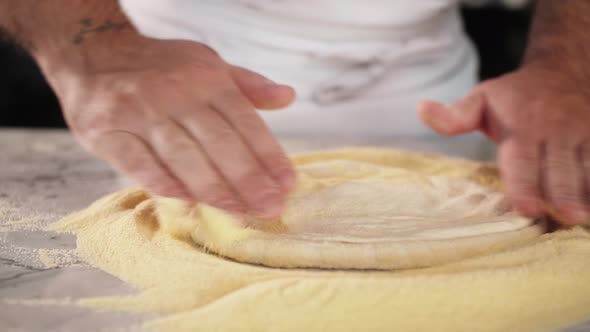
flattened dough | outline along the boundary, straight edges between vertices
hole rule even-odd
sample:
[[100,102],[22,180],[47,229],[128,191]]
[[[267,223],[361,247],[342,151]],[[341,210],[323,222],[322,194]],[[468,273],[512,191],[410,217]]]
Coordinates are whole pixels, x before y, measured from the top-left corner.
[[268,222],[256,220],[240,221],[221,211],[205,205],[188,206],[178,200],[161,198],[158,204],[159,222],[163,230],[181,238],[191,239],[213,252],[238,261],[287,268],[390,269],[425,267],[473,256],[539,236],[545,231],[545,225],[541,222],[519,216],[509,208],[501,191],[497,170],[491,165],[434,155],[394,150],[357,148],[300,155],[293,158],[298,174],[298,186],[290,197],[287,209],[280,220]]

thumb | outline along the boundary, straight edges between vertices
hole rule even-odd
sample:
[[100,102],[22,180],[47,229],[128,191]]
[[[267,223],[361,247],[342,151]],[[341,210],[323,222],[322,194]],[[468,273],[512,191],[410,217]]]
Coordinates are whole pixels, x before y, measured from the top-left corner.
[[235,66],[230,66],[231,75],[234,81],[241,91],[253,104],[257,109],[272,110],[285,107],[292,103],[295,98],[295,93],[294,89],[288,86],[275,83],[274,82],[259,74],[241,67]]
[[477,88],[465,97],[449,105],[445,105],[431,101],[423,101],[418,108],[418,115],[424,123],[439,134],[449,136],[467,133],[480,129],[482,129],[484,112],[486,107],[484,92]]

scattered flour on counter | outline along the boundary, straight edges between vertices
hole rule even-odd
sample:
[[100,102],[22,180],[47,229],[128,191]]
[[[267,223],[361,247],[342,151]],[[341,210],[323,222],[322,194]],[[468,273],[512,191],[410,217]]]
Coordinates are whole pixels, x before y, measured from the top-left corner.
[[7,227],[17,225],[27,224],[31,220],[25,219],[21,219],[17,216],[19,211],[18,208],[9,203],[6,199],[0,199],[0,227]]
[[29,231],[42,230],[44,227],[40,221],[54,219],[51,215],[38,213],[31,214],[31,211],[26,211],[26,217],[23,216],[23,211],[16,206],[5,199],[0,199],[0,233],[14,232],[19,231]]
[[65,267],[75,265],[80,262],[75,250],[71,249],[38,249],[38,256],[39,260],[43,265],[46,268]]
[[46,228],[41,221],[54,219],[51,215],[38,213],[31,213],[31,211],[26,211],[27,217],[23,217],[23,211],[13,204],[4,199],[0,199],[0,249],[3,254],[3,258],[14,261],[12,264],[23,265],[31,268],[46,269],[69,266],[80,263],[80,261],[74,249],[51,249],[28,247],[14,243],[14,238],[25,239],[33,234],[39,234],[38,231],[45,231]]
[[145,323],[148,328],[163,331],[431,331],[549,331],[590,317],[590,265],[587,261],[590,256],[590,232],[582,227],[554,232],[499,252],[431,268],[390,271],[363,271],[280,269],[237,263],[208,253],[190,241],[176,238],[161,230],[155,210],[155,201],[140,190],[133,189],[118,192],[97,201],[84,210],[73,214],[52,226],[53,230],[77,234],[77,253],[81,259],[127,282],[140,292],[136,295],[82,299],[81,304],[101,309],[158,313],[164,317]]
[[33,221],[34,220],[30,218],[26,218],[20,220],[10,221],[3,223],[3,226],[15,226],[15,229],[21,229],[25,228],[23,226],[31,224]]
[[2,299],[2,302],[6,304],[16,305],[35,306],[70,306],[76,303],[71,298],[53,299],[41,298],[39,299]]

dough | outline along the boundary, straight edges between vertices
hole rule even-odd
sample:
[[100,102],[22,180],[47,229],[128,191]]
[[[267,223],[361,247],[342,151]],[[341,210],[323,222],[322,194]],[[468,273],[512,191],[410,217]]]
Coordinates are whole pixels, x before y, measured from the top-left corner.
[[479,254],[538,236],[546,230],[543,223],[519,216],[509,208],[500,189],[497,171],[489,165],[425,154],[376,149],[350,149],[337,151],[304,155],[294,158],[298,174],[298,186],[290,197],[287,209],[279,221],[240,221],[221,211],[205,205],[190,207],[178,200],[160,198],[158,210],[162,229],[178,237],[190,238],[210,251],[239,261],[277,267],[298,268],[381,269],[411,268],[430,266]]
[[[489,332],[512,331],[526,332],[553,331],[590,318],[590,263],[590,230],[583,227],[563,228],[488,254],[427,268],[383,271],[373,270],[285,269],[238,263],[213,254],[193,242],[191,235],[200,224],[200,208],[184,210],[183,203],[161,204],[140,189],[128,189],[111,194],[54,224],[51,229],[75,234],[77,238],[77,258],[120,279],[137,292],[81,299],[80,304],[103,310],[148,313],[145,328],[149,330],[182,332],[247,331],[295,331],[318,332],[394,331]],[[415,171],[426,176],[441,176],[466,179],[472,183],[497,193],[500,189],[496,168],[489,165],[428,155],[368,149],[312,153],[293,158],[298,166],[342,160]],[[241,236],[246,244],[251,231],[222,221],[214,224],[211,230],[230,242]],[[157,212],[177,213],[178,220],[160,218]]]

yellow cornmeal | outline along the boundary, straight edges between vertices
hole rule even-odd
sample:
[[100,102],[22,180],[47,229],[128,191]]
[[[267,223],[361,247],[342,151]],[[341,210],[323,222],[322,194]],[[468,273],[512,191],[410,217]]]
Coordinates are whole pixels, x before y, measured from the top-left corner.
[[[179,239],[169,235],[175,231],[158,224],[153,200],[139,190],[126,190],[101,199],[85,210],[69,216],[53,227],[57,230],[73,232],[78,236],[78,253],[82,259],[136,287],[140,291],[136,296],[86,299],[82,304],[108,309],[156,312],[165,315],[161,319],[147,323],[148,327],[164,331],[548,331],[590,317],[590,232],[581,227],[550,233],[502,252],[427,269],[377,272],[373,271],[339,271],[275,269],[233,262],[204,252],[188,239]],[[466,163],[463,172],[474,164]],[[456,176],[462,176],[460,166]]]
[[59,265],[51,255],[49,250],[47,249],[40,249],[38,253],[39,253],[39,257],[38,257],[40,261],[44,266],[46,268],[53,268],[58,266]]
[[37,251],[38,258],[42,265],[47,269],[58,267],[71,266],[77,263],[78,259],[74,251],[69,249],[46,249],[42,248]]

